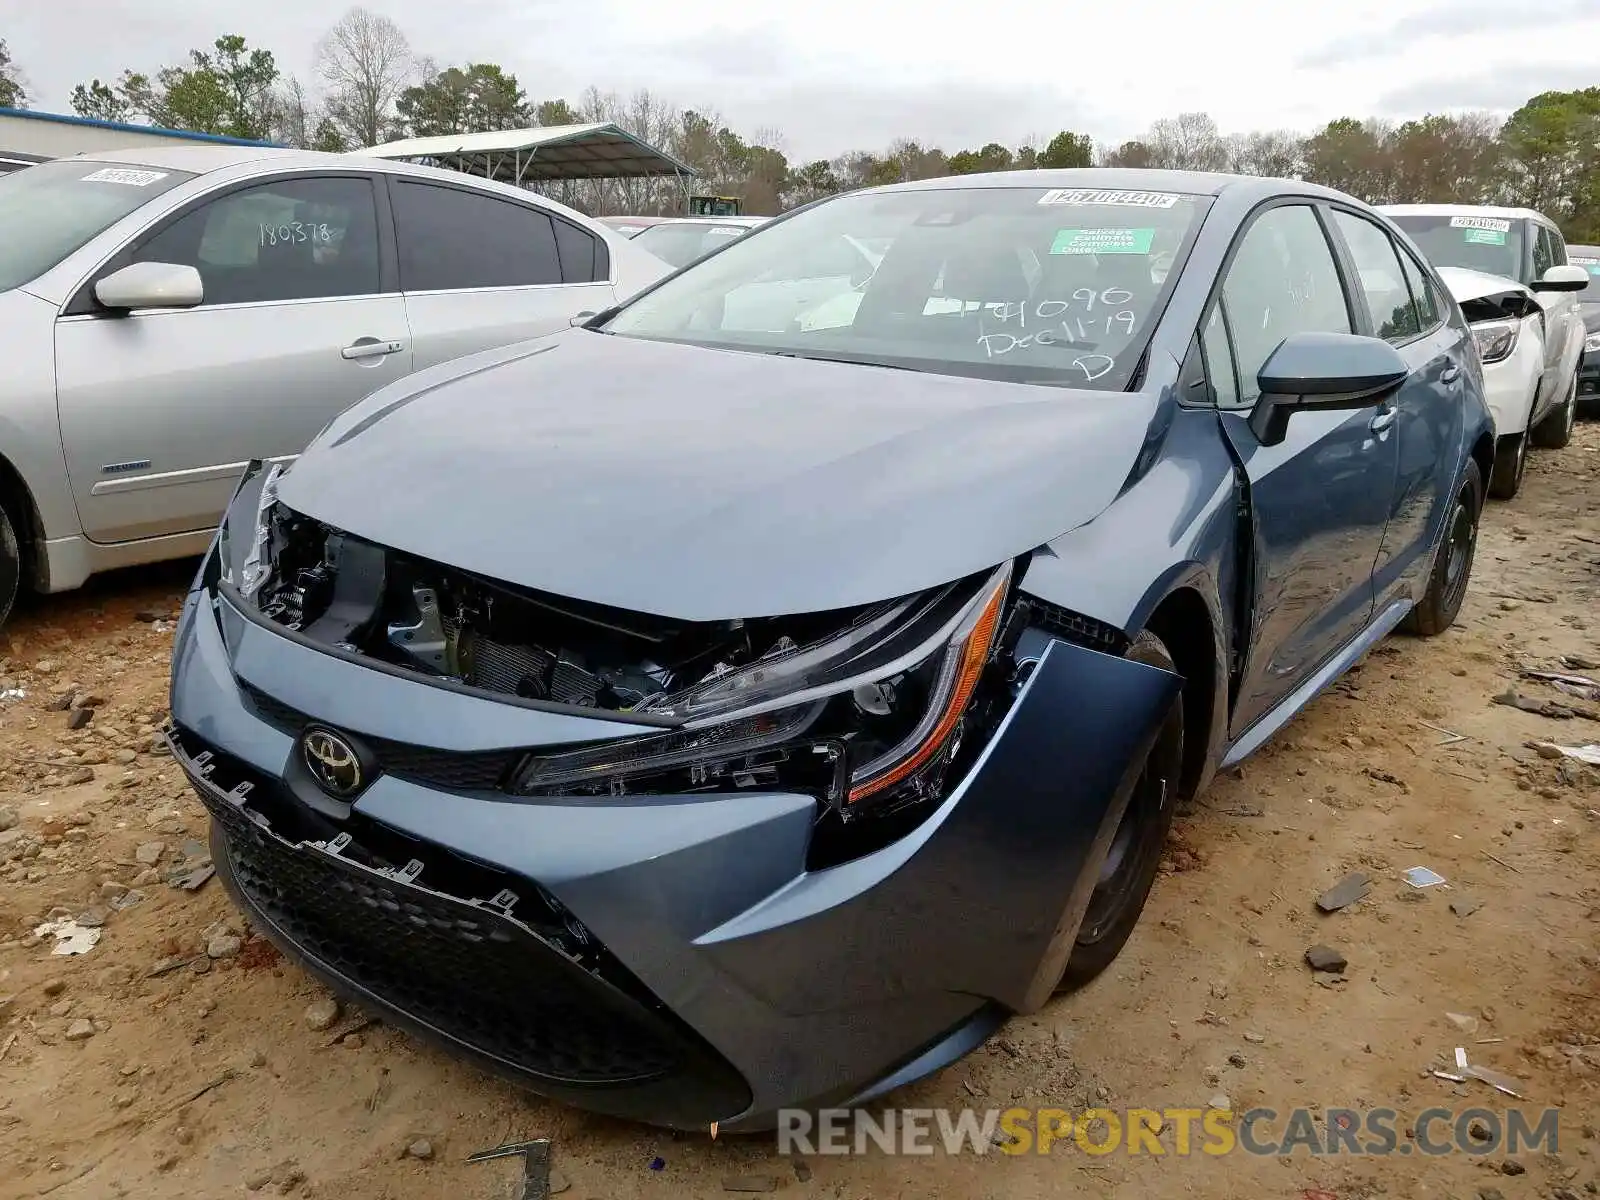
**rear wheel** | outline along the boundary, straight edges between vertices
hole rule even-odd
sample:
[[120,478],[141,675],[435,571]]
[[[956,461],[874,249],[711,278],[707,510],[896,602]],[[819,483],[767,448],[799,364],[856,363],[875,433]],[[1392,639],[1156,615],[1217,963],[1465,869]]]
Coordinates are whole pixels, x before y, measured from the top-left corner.
[[[1175,811],[1183,757],[1184,735],[1182,706],[1178,703],[1162,725],[1134,787],[1091,896],[1074,947],[1057,990],[1075,989],[1102,973],[1118,955],[1136,925],[1154,881]],[[1176,673],[1175,661],[1159,638],[1145,630],[1134,639],[1125,657]]]
[[1539,424],[1529,432],[1534,445],[1542,449],[1561,449],[1569,444],[1575,423],[1577,406],[1577,372],[1575,371],[1564,401],[1544,417]]
[[1525,473],[1527,444],[1527,436],[1521,433],[1502,436],[1495,442],[1495,459],[1489,487],[1489,495],[1495,499],[1506,500],[1514,498],[1518,493]]
[[1451,626],[1459,612],[1467,591],[1475,550],[1481,507],[1480,471],[1476,462],[1469,459],[1456,493],[1443,538],[1437,550],[1425,595],[1408,616],[1402,626],[1405,631],[1420,636],[1435,636]]

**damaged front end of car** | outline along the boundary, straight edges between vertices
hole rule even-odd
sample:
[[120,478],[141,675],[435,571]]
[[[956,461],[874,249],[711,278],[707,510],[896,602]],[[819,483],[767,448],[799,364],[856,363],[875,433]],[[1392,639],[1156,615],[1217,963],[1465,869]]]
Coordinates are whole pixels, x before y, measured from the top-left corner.
[[[1036,1009],[1053,991],[1140,763],[1178,695],[1178,677],[1122,658],[1124,632],[1035,600],[1021,585],[1025,559],[875,604],[789,616],[699,622],[611,608],[483,577],[330,527],[278,500],[278,470],[252,465],[207,559],[180,631],[172,684],[176,752],[220,826],[219,867],[233,894],[279,943],[335,985],[541,1091],[592,1108],[666,1125],[763,1128],[782,1107],[843,1102],[934,1069],[967,1051],[1010,1012]],[[612,1012],[618,1037],[588,1057],[662,1061],[641,1072],[565,1070],[516,1048],[527,970],[592,981],[601,1002],[562,1004],[538,1019],[579,1030],[587,1048],[607,1040],[593,1013]],[[412,913],[416,939],[451,937],[467,912],[479,926],[450,952],[417,956],[375,915],[370,943],[360,914]],[[348,752],[357,781],[344,793],[317,773],[322,755]],[[687,1072],[700,1086],[667,1086]]]

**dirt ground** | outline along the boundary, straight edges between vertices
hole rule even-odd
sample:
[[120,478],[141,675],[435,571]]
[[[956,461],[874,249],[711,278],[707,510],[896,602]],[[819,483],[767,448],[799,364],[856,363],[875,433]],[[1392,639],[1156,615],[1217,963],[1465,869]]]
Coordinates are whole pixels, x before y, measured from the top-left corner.
[[[1123,958],[1091,987],[1011,1026],[974,1055],[893,1099],[910,1107],[1201,1107],[1224,1095],[1232,1111],[1392,1107],[1402,1136],[1427,1107],[1503,1109],[1514,1102],[1481,1082],[1437,1079],[1461,1045],[1473,1061],[1513,1076],[1530,1109],[1560,1108],[1559,1153],[1372,1157],[1197,1155],[1152,1154],[1089,1156],[1064,1142],[1050,1155],[779,1157],[772,1141],[664,1135],[531,1099],[353,1012],[318,1030],[308,1017],[324,992],[241,926],[215,879],[191,892],[168,884],[204,831],[202,811],[159,746],[171,625],[190,564],[104,579],[85,592],[30,604],[0,637],[0,806],[0,903],[0,1196],[184,1198],[289,1194],[350,1199],[520,1196],[519,1162],[465,1163],[468,1153],[523,1138],[552,1138],[557,1188],[580,1200],[724,1195],[729,1183],[815,1198],[1120,1196],[1447,1197],[1575,1197],[1600,1191],[1600,769],[1537,754],[1529,741],[1600,742],[1600,706],[1519,675],[1526,668],[1600,672],[1600,423],[1589,422],[1566,451],[1533,456],[1522,498],[1489,508],[1467,608],[1456,629],[1432,642],[1393,638],[1239,773],[1220,779],[1181,822],[1147,914]],[[60,916],[85,919],[102,937],[88,954],[60,957],[34,927]],[[1366,899],[1332,916],[1314,910],[1321,891],[1357,869],[1374,880]],[[1321,942],[1349,957],[1343,983],[1312,974],[1303,954]],[[1447,884],[1417,891],[1399,878],[1411,866],[1431,867]],[[1547,705],[1542,713],[1492,701],[1509,689]],[[71,692],[93,708],[86,720],[51,703]]]

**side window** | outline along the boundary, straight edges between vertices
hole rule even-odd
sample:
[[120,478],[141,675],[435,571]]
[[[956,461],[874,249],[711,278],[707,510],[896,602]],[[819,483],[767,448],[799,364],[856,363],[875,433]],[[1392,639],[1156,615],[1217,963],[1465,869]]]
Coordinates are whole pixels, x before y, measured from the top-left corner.
[[392,179],[391,188],[402,290],[410,292],[558,284],[564,281],[551,217],[541,209],[463,189]]
[[1333,210],[1333,220],[1349,249],[1377,336],[1392,343],[1399,343],[1416,336],[1420,331],[1418,316],[1394,246],[1386,232],[1371,221],[1343,210]]
[[1419,323],[1420,332],[1430,332],[1445,320],[1445,308],[1431,279],[1408,253],[1401,253],[1400,260],[1411,293],[1415,302]]
[[1215,403],[1220,408],[1237,408],[1239,404],[1239,390],[1233,353],[1223,313],[1223,306],[1220,301],[1211,309],[1211,314],[1203,329],[1201,341],[1207,376]]
[[567,221],[555,218],[553,223],[563,283],[589,283],[605,279],[609,273],[608,257],[603,268],[600,261],[603,250],[603,244],[590,233]]
[[1271,353],[1291,334],[1307,331],[1353,333],[1347,303],[1331,250],[1315,213],[1306,205],[1285,205],[1268,210],[1252,223],[1243,236],[1222,288],[1237,361],[1241,405],[1253,405],[1260,393],[1257,376]]
[[134,250],[130,261],[175,263],[195,267],[203,280],[204,306],[375,294],[381,290],[375,202],[372,181],[359,177],[286,178],[228,193],[193,210],[158,231]]
[[1555,264],[1551,237],[1549,232],[1544,226],[1535,224],[1531,226],[1536,235],[1533,245],[1533,265],[1532,280],[1539,280],[1547,270]]
[[1549,239],[1550,245],[1550,255],[1553,265],[1567,265],[1568,261],[1564,239],[1559,230],[1543,227],[1543,235]]

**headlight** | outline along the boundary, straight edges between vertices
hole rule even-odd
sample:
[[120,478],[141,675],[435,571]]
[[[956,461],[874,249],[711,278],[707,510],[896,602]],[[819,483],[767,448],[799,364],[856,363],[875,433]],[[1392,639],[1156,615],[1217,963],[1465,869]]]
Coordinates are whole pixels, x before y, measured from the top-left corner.
[[1516,346],[1520,329],[1520,320],[1485,320],[1470,326],[1481,360],[1485,363],[1492,363],[1504,360],[1512,354]]
[[913,784],[947,760],[996,641],[1011,574],[1009,564],[992,573],[979,588],[953,587],[878,611],[837,637],[787,651],[645,706],[640,711],[687,716],[682,728],[558,753],[529,755],[519,772],[517,790],[544,795],[564,792],[625,794],[646,777],[668,792],[701,790],[726,784],[788,788],[796,772],[842,810]]
[[1585,352],[1600,352],[1600,329],[1587,334],[1584,343],[1584,348]]

